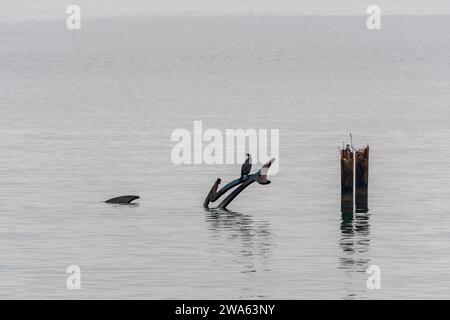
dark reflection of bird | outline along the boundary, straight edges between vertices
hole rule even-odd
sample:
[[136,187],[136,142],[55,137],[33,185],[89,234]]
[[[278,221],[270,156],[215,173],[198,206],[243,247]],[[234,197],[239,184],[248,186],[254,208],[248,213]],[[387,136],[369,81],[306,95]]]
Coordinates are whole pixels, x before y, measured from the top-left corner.
[[244,177],[249,175],[251,171],[252,163],[251,164],[252,159],[250,154],[246,154],[247,158],[243,165],[242,164],[241,170],[241,174],[240,181],[242,181]]

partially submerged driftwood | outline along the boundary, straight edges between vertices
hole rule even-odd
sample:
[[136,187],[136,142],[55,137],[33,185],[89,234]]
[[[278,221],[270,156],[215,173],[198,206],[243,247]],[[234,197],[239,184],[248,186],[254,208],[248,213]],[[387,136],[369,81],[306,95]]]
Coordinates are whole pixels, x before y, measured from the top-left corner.
[[140,198],[139,196],[131,195],[125,195],[127,196],[122,196],[113,198],[106,201],[105,202],[105,203],[114,204],[131,204],[131,202],[135,200]]
[[264,164],[258,172],[251,174],[247,176],[242,179],[238,178],[232,181],[226,185],[218,191],[218,187],[221,182],[221,178],[218,178],[212,187],[205,200],[203,204],[203,208],[209,208],[210,202],[214,202],[232,188],[238,187],[232,192],[218,205],[218,209],[219,208],[225,209],[243,190],[256,181],[260,184],[265,185],[270,183],[270,180],[267,179],[267,173],[271,165],[275,160],[274,158],[265,164]]

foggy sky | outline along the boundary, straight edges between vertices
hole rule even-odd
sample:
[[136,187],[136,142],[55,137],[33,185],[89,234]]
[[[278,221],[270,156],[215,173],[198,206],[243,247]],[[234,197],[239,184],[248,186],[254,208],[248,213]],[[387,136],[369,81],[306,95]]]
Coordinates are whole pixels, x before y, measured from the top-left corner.
[[122,16],[181,15],[298,15],[364,15],[367,7],[374,4],[380,6],[382,14],[409,15],[421,15],[450,14],[450,0],[32,0],[0,0],[0,22],[35,20],[44,20],[49,19],[53,20],[66,19],[65,10],[69,4],[79,5],[82,10],[83,18],[90,18]]

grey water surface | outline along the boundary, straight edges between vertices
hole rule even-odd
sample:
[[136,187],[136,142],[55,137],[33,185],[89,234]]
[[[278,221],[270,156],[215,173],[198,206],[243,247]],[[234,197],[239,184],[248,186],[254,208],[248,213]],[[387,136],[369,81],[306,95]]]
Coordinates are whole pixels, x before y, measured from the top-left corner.
[[[68,31],[63,21],[0,23],[0,298],[111,298],[140,299],[172,298],[341,299],[450,298],[450,20],[448,16],[383,16],[381,31],[368,31],[365,17],[204,17],[112,18],[83,20],[81,31]],[[179,127],[192,131],[194,121],[201,120],[205,129],[280,129],[279,171],[268,186],[253,184],[230,205],[230,211],[203,210],[202,202],[217,177],[226,182],[239,176],[240,165],[174,165],[171,160],[172,132]],[[369,214],[359,214],[352,220],[342,220],[340,209],[340,175],[338,146],[351,132],[355,145],[371,144]],[[81,269],[82,290],[66,289],[66,267],[77,264]],[[368,266],[377,265],[381,270],[381,290],[369,290],[366,285]],[[134,206],[107,205],[103,201],[127,193],[142,196]]]

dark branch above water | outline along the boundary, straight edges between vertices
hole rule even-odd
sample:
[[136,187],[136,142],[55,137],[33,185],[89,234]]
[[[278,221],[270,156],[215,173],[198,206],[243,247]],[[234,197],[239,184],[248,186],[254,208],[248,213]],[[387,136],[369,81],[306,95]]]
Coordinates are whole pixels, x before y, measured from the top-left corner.
[[226,197],[217,207],[224,209],[246,188],[253,183],[256,182],[263,185],[271,183],[267,178],[267,172],[271,165],[275,160],[274,158],[262,166],[260,170],[257,172],[247,176],[242,179],[238,178],[230,182],[217,192],[219,186],[221,182],[221,178],[218,178],[212,187],[203,204],[203,208],[209,208],[210,202],[214,202],[217,200],[230,190],[236,187],[238,187]]

